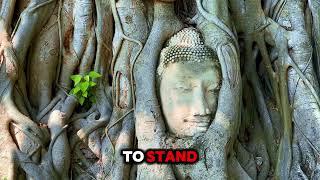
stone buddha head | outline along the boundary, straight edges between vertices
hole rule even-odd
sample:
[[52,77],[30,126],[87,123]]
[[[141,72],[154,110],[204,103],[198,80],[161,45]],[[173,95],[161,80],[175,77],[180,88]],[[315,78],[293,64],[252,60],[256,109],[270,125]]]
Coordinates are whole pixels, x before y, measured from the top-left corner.
[[170,134],[180,138],[194,136],[198,134],[206,132],[214,117],[216,111],[222,76],[219,62],[217,56],[212,50],[205,46],[200,34],[195,28],[185,28],[169,39],[165,48],[161,51],[159,63],[157,71],[157,83],[158,93],[161,101],[162,111],[164,115],[167,128]]

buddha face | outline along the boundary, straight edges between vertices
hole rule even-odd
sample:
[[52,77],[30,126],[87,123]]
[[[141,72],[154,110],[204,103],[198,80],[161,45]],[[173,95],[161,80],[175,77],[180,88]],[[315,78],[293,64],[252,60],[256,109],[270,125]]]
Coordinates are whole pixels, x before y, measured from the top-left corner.
[[165,69],[160,83],[160,96],[163,113],[165,117],[167,127],[170,133],[178,137],[190,137],[200,133],[206,132],[212,120],[217,107],[217,103],[220,86],[220,82],[221,76],[217,68],[212,60],[206,60],[200,63],[198,62],[183,62],[169,63]]

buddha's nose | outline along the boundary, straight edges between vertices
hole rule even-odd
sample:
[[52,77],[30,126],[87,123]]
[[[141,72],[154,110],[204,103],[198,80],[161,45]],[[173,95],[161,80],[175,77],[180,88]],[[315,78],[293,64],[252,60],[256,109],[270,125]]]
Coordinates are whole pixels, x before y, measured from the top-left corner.
[[208,115],[210,114],[210,110],[208,105],[207,100],[203,91],[202,88],[198,88],[194,91],[193,102],[193,115],[203,116]]

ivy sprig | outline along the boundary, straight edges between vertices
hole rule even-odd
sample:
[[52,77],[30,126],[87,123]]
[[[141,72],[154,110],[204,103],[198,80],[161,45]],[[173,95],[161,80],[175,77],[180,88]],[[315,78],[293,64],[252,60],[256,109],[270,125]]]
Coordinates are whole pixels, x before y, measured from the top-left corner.
[[92,71],[84,75],[79,74],[73,75],[70,77],[74,83],[74,86],[72,90],[71,88],[70,94],[75,96],[81,105],[83,105],[86,100],[89,99],[91,103],[95,103],[96,101],[95,97],[93,93],[94,88],[96,85],[96,83],[94,82],[96,79],[101,77],[101,74],[98,73],[94,71]]

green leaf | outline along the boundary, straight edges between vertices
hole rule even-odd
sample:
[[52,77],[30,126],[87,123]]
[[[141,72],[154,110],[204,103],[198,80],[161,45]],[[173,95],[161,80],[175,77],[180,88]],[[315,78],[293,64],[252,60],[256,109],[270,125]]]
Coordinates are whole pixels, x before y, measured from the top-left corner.
[[90,77],[94,79],[97,78],[101,77],[102,76],[98,73],[94,71],[91,71],[89,74]]
[[82,75],[72,75],[70,78],[74,81],[74,85],[76,85],[81,81],[82,77]]
[[79,102],[82,106],[85,100],[85,98],[84,97],[80,97],[79,100]]
[[80,87],[78,86],[76,86],[76,87],[72,89],[70,93],[74,95],[75,95],[80,91]]
[[91,81],[90,83],[90,87],[92,87],[96,86],[96,83]]
[[77,85],[74,89],[74,92],[75,94],[79,92],[80,91],[80,87],[78,86]]
[[90,76],[88,75],[87,74],[84,78],[85,80],[89,82],[90,80]]
[[82,96],[84,97],[88,97],[88,92],[86,90],[83,94],[82,92]]
[[[92,71],[85,75],[76,74],[78,75],[73,75],[70,77],[74,82],[74,86],[70,93],[71,94],[77,97],[78,101],[82,106],[85,102],[87,98],[88,99],[93,103],[97,102],[96,101],[96,99],[94,96],[94,88],[90,88],[95,86],[98,84],[95,82],[93,82],[94,79],[102,77],[103,76],[94,71]],[[88,105],[88,104],[89,103],[85,104]]]
[[89,86],[89,82],[82,82],[84,83],[80,83],[80,88],[82,92],[86,92]]

